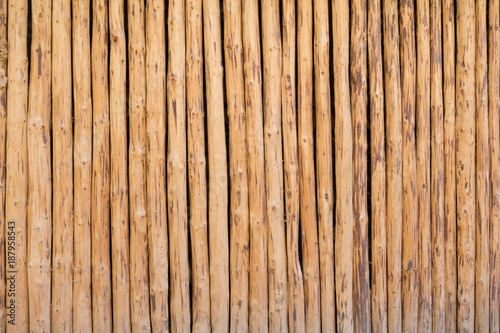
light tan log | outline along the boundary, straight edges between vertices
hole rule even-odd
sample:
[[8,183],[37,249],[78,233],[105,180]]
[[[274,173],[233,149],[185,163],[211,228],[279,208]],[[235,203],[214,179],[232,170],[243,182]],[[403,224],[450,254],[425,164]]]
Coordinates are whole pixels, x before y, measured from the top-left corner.
[[146,75],[145,22],[145,4],[143,0],[128,1],[128,42],[129,90],[128,110],[129,130],[128,165],[130,209],[130,272],[131,328],[133,332],[151,332],[149,298],[149,290],[147,226],[146,157]]
[[490,231],[490,259],[489,264],[490,266],[489,279],[490,286],[489,291],[489,322],[491,331],[500,331],[500,315],[499,311],[500,307],[499,299],[500,293],[499,285],[500,269],[500,128],[500,61],[499,57],[500,53],[500,1],[496,0],[491,0],[489,3],[489,31],[488,52],[489,72],[488,70],[489,98],[489,140],[490,162],[490,185],[491,195],[490,200],[490,219],[489,223]]
[[249,332],[268,332],[268,287],[267,264],[267,231],[264,158],[264,142],[261,87],[262,83],[261,74],[259,19],[258,0],[242,0],[242,7],[245,87],[247,145],[248,163],[250,246],[250,271],[249,306]]
[[192,330],[196,332],[208,332],[210,328],[210,279],[207,220],[207,191],[205,147],[205,118],[203,80],[203,47],[202,12],[202,0],[188,0],[186,7],[186,81],[187,103],[187,132],[189,177],[190,211],[190,228],[192,263],[192,303],[192,315],[193,319]]
[[264,115],[264,129],[266,186],[268,234],[269,310],[269,331],[274,332],[288,331],[287,308],[287,281],[286,246],[283,199],[283,164],[281,126],[281,49],[280,2],[276,0],[270,0],[265,6],[261,6],[263,63],[264,75],[263,103]]
[[5,332],[6,328],[6,305],[5,301],[6,297],[6,266],[6,234],[6,220],[5,209],[6,175],[6,150],[7,110],[7,59],[8,55],[7,32],[7,18],[8,2],[4,1],[0,3],[0,92],[0,268],[0,298],[3,302],[0,302],[0,331]]
[[282,5],[283,54],[282,73],[282,116],[285,196],[285,208],[287,231],[288,298],[288,308],[289,330],[296,332],[303,332],[305,328],[304,295],[303,278],[299,254],[299,197],[300,193],[297,136],[296,93],[296,71],[295,67],[296,37],[296,27],[295,0],[285,0]]
[[72,94],[71,57],[71,1],[67,0],[53,1],[52,26],[54,32],[52,56],[52,130],[53,136],[52,159],[54,164],[52,173],[53,185],[53,226],[52,241],[53,245],[52,280],[52,331],[61,332],[72,332],[73,249],[73,151]]
[[227,0],[223,2],[224,18],[224,41],[227,106],[229,129],[229,140],[230,200],[230,316],[230,332],[243,332],[248,331],[249,262],[249,226],[247,165],[246,142],[246,130],[244,90],[243,61],[242,23],[241,12],[241,0]]
[[[7,121],[6,164],[6,229],[6,248],[7,262],[6,271],[14,271],[16,295],[6,295],[6,304],[13,304],[16,308],[15,318],[7,317],[6,332],[28,332],[28,287],[27,264],[27,205],[28,183],[28,129],[27,125],[28,113],[28,67],[27,44],[28,20],[28,0],[10,1],[8,5],[8,50]],[[13,254],[14,260],[7,258]],[[10,284],[13,279],[9,279],[6,283]],[[9,240],[9,236],[14,238]]]
[[75,118],[74,133],[74,233],[73,316],[73,331],[81,333],[91,331],[92,327],[91,282],[91,210],[92,154],[92,118],[90,36],[90,0],[73,0],[72,13],[73,53],[73,70],[74,112]]
[[28,118],[28,215],[28,280],[29,302],[29,325],[30,331],[40,332],[51,330],[51,253],[52,223],[52,199],[51,136],[51,42],[52,34],[51,17],[51,0],[36,0],[31,2],[32,18],[32,29]]
[[110,63],[110,123],[111,179],[110,187],[111,199],[111,240],[112,274],[113,326],[115,332],[131,332],[130,311],[130,300],[129,221],[128,197],[127,156],[127,126],[126,119],[127,115],[126,98],[126,77],[127,57],[124,24],[125,9],[123,0],[110,0],[109,5]]
[[387,200],[386,179],[385,126],[383,73],[382,42],[381,32],[382,26],[381,4],[379,0],[368,0],[368,55],[370,83],[369,87],[371,147],[371,226],[372,233],[371,242],[372,249],[371,300],[372,315],[371,320],[371,327],[374,332],[387,332],[387,219]]
[[169,332],[169,277],[167,222],[166,164],[166,74],[164,0],[149,0],[146,4],[146,77],[147,87],[146,91],[147,159],[147,201],[148,223],[149,266],[151,321],[153,332]]
[[384,78],[386,110],[387,163],[387,262],[388,328],[389,332],[397,332],[402,330],[401,283],[402,271],[401,253],[402,241],[402,121],[400,75],[399,33],[397,0],[383,1],[383,29],[384,61]]
[[457,322],[457,331],[474,331],[475,302],[474,297],[475,247],[475,170],[475,92],[474,88],[475,80],[474,76],[475,60],[475,2],[470,0],[458,0],[457,5],[457,50],[456,73],[456,100],[457,106],[456,129],[456,174],[457,208],[457,261],[458,265]]
[[430,332],[432,328],[432,308],[431,243],[431,156],[431,125],[430,104],[431,100],[430,85],[431,66],[430,43],[430,27],[429,0],[416,0],[416,20],[417,58],[416,67],[417,71],[416,80],[416,136],[417,172],[418,236],[418,328],[419,332]]
[[353,192],[354,240],[353,281],[353,316],[355,332],[371,332],[370,288],[368,219],[367,202],[367,188],[368,168],[367,153],[368,149],[367,134],[367,33],[367,0],[356,0],[351,3],[351,23],[350,27],[351,33],[350,48],[350,81],[352,89],[351,97],[353,134],[354,139],[353,148],[353,179],[354,183]]
[[335,152],[336,202],[335,247],[335,268],[337,319],[337,330],[349,332],[353,330],[353,221],[353,133],[350,103],[349,72],[349,3],[345,0],[335,0],[332,7],[333,31],[333,56],[335,99]]
[[430,85],[431,139],[431,233],[432,237],[431,244],[432,272],[432,332],[445,332],[445,265],[444,202],[445,198],[444,187],[444,170],[445,166],[444,149],[444,122],[443,87],[443,69],[442,36],[441,0],[430,0],[430,61],[431,77]]
[[445,176],[445,290],[446,298],[445,313],[446,323],[445,330],[451,332],[456,331],[457,316],[457,282],[456,221],[456,169],[455,164],[456,160],[455,155],[456,144],[455,135],[455,118],[456,116],[455,105],[455,9],[454,0],[443,0],[443,9],[442,13],[443,21],[443,66],[444,114],[444,152],[445,168],[444,172]]

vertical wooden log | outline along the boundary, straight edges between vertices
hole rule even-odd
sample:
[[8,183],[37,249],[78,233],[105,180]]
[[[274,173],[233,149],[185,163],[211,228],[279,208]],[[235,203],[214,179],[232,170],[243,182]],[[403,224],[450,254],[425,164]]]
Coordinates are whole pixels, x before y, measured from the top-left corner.
[[431,243],[432,271],[432,332],[445,332],[445,266],[444,201],[445,196],[444,189],[444,121],[443,92],[442,37],[441,0],[430,0],[430,67],[431,71],[430,92],[431,103],[430,107],[431,115],[431,190],[431,231],[432,239]]
[[166,162],[166,103],[165,37],[164,0],[146,0],[146,80],[147,86],[146,93],[147,99],[146,103],[147,163],[147,194],[148,228],[149,262],[151,321],[153,332],[169,332],[169,307],[168,298],[169,284],[168,275],[169,271],[168,254],[167,225]]
[[313,22],[312,1],[308,0],[299,0],[297,5],[298,27],[297,35],[298,41],[297,47],[298,69],[298,139],[300,195],[300,208],[302,239],[302,246],[304,273],[304,292],[306,331],[317,332],[321,329],[320,288],[318,234],[316,210],[316,198],[314,164],[313,113],[312,105],[313,91],[313,55],[312,44],[313,40],[312,27]]
[[222,2],[224,7],[224,39],[225,61],[227,107],[229,131],[230,197],[230,308],[230,332],[248,332],[249,255],[249,226],[247,165],[246,142],[246,130],[244,88],[243,63],[243,52],[241,6],[241,0],[227,0]]
[[129,144],[128,151],[129,169],[128,173],[130,201],[130,273],[131,327],[132,331],[151,332],[149,300],[147,224],[146,175],[146,68],[145,57],[146,53],[145,46],[145,15],[144,0],[128,1],[128,34],[129,86],[129,99],[128,103],[129,125]]
[[379,0],[368,0],[368,53],[370,85],[369,86],[371,147],[371,225],[372,236],[371,240],[372,254],[371,295],[372,331],[382,333],[387,331],[387,231],[386,208],[387,202],[386,195],[386,164],[385,141],[384,102],[382,45],[381,33],[382,25],[381,5]]
[[5,200],[6,184],[6,158],[7,102],[7,59],[8,55],[7,32],[7,18],[8,2],[3,0],[0,4],[0,282],[0,331],[5,332],[6,328],[6,267],[6,254],[5,231],[9,231],[6,228]]
[[250,281],[249,304],[249,331],[254,332],[268,332],[268,290],[267,267],[267,231],[264,162],[263,123],[261,87],[261,76],[260,43],[258,1],[254,0],[243,0],[242,12],[244,59],[246,120],[248,168],[250,233]]
[[476,111],[475,117],[476,131],[476,192],[476,214],[475,218],[476,228],[476,248],[475,285],[475,332],[489,332],[489,218],[489,212],[490,208],[489,195],[489,154],[488,117],[488,88],[487,71],[488,67],[487,48],[487,11],[486,0],[476,0],[476,16],[475,25],[476,33],[475,37],[476,42],[475,57],[475,89]]
[[91,280],[91,199],[92,165],[92,115],[90,39],[90,0],[72,0],[73,64],[74,116],[75,116],[74,133],[74,233],[73,313],[73,331],[81,333],[92,331]]
[[417,190],[417,167],[415,143],[415,71],[416,65],[414,19],[414,0],[400,2],[401,60],[401,97],[403,132],[403,157],[402,161],[403,177],[403,218],[402,222],[403,230],[402,273],[402,309],[403,313],[402,330],[410,332],[416,332],[418,323],[418,213]]
[[397,332],[402,330],[401,313],[401,276],[402,264],[401,260],[402,234],[402,123],[400,79],[399,34],[397,0],[383,1],[383,12],[384,77],[386,109],[387,157],[387,266],[388,324],[389,332]]
[[31,331],[49,331],[51,327],[51,273],[52,199],[51,138],[51,34],[51,0],[36,0],[31,3],[32,17],[31,64],[29,93],[28,118],[28,175],[29,179],[28,198],[28,277],[29,302],[29,326]]
[[279,14],[279,0],[272,0],[262,7],[262,46],[263,52],[264,86],[263,92],[265,160],[266,186],[268,233],[269,315],[269,328],[271,332],[279,332],[288,331],[287,310],[287,279],[286,256],[286,245],[283,202],[283,165],[281,125],[281,36]]
[[192,262],[192,291],[193,295],[192,314],[193,319],[192,330],[196,332],[208,332],[210,328],[210,294],[209,263],[207,219],[207,192],[205,146],[205,122],[203,76],[203,47],[202,12],[202,0],[188,0],[186,7],[186,79],[188,130],[187,136],[188,150],[190,209],[190,227]]
[[489,78],[489,136],[490,164],[490,183],[491,187],[490,216],[490,263],[490,268],[489,281],[490,285],[489,298],[489,308],[490,330],[495,332],[500,330],[500,305],[499,301],[500,293],[499,285],[500,271],[500,128],[500,46],[500,1],[496,0],[489,0],[489,46],[488,50],[489,60]]
[[203,8],[205,39],[205,54],[206,64],[205,68],[207,105],[207,130],[209,169],[209,208],[210,262],[211,306],[211,327],[213,332],[228,331],[229,327],[229,272],[228,215],[226,144],[224,113],[224,106],[222,52],[221,30],[219,1],[213,0],[204,1]]
[[185,121],[186,117],[185,102],[185,0],[168,0],[168,61],[167,84],[168,145],[167,152],[167,186],[168,192],[167,199],[168,207],[170,264],[172,271],[170,278],[171,293],[170,294],[171,328],[173,332],[184,332],[189,330],[190,326],[189,270],[188,252],[187,215],[186,142],[186,126]]
[[474,76],[475,60],[474,56],[475,46],[475,2],[470,0],[458,0],[457,5],[457,53],[456,82],[457,86],[456,99],[457,107],[456,130],[456,141],[457,227],[458,278],[457,313],[457,331],[474,331],[475,304],[474,299],[475,246],[475,136],[475,93],[474,88],[475,80]]
[[317,168],[316,172],[317,182],[317,190],[320,267],[321,305],[321,324],[324,332],[334,332],[336,326],[334,257],[334,229],[333,222],[334,216],[333,212],[334,202],[333,186],[332,139],[332,129],[330,92],[330,72],[329,61],[330,57],[329,26],[329,9],[327,0],[314,1],[314,59],[316,115],[316,154]]
[[333,0],[333,50],[334,72],[335,102],[335,153],[336,201],[335,254],[335,262],[337,313],[337,330],[349,332],[353,330],[353,216],[353,134],[350,103],[349,70],[349,3],[345,0]]
[[446,302],[445,313],[446,323],[445,330],[453,333],[456,329],[457,317],[457,274],[456,229],[457,225],[456,216],[456,180],[455,151],[456,147],[455,138],[455,118],[456,114],[455,109],[455,9],[454,0],[443,0],[443,73],[444,77],[443,81],[444,99],[444,138],[445,144],[444,149],[445,171],[444,169],[445,179],[445,286]]
[[118,332],[131,332],[130,311],[129,240],[129,224],[127,164],[127,126],[126,119],[127,115],[126,98],[126,44],[124,26],[124,5],[123,0],[110,0],[109,5],[110,60],[110,132],[111,174],[111,232],[112,279],[113,321],[114,330]]
[[[7,318],[6,332],[28,332],[28,287],[27,264],[27,204],[28,182],[28,135],[27,131],[28,73],[27,41],[28,21],[28,0],[8,1],[8,50],[7,121],[6,166],[6,227],[5,231],[7,263],[6,268],[7,280],[7,290],[15,288],[15,293],[7,292],[6,298]],[[16,315],[8,315],[12,312],[7,308],[14,306]]]
[[416,18],[417,58],[416,67],[417,71],[416,82],[416,136],[417,172],[418,236],[418,326],[419,332],[430,332],[432,328],[432,309],[431,242],[431,160],[430,156],[431,142],[431,125],[430,106],[431,98],[430,85],[431,66],[430,45],[430,31],[429,0],[416,0]]
[[367,23],[367,0],[357,0],[352,2],[351,11],[351,26],[350,81],[352,89],[351,99],[353,132],[354,141],[353,146],[353,178],[354,182],[353,195],[354,239],[353,282],[353,315],[355,332],[371,332],[371,327],[369,257],[367,194],[367,178],[368,173],[367,158],[368,143],[367,138],[367,37],[366,33]]
[[93,311],[92,322],[94,331],[103,332],[110,332],[112,328],[111,281],[110,242],[110,146],[108,79],[108,2],[104,0],[93,0],[92,62],[93,129],[92,199],[92,305]]
[[52,331],[61,332],[72,332],[72,301],[73,279],[73,146],[72,101],[71,50],[71,1],[67,0],[53,1],[52,25],[54,32],[52,58],[53,73],[52,78],[52,106],[53,150],[53,232],[52,236],[53,250],[53,256],[52,269],[53,273],[52,286]]
[[305,328],[304,297],[303,278],[299,256],[299,196],[300,192],[299,181],[299,173],[297,139],[296,102],[296,72],[295,65],[296,37],[295,0],[287,0],[282,2],[283,59],[282,70],[282,117],[285,197],[287,229],[287,253],[288,275],[288,307],[289,329],[294,332],[303,332]]

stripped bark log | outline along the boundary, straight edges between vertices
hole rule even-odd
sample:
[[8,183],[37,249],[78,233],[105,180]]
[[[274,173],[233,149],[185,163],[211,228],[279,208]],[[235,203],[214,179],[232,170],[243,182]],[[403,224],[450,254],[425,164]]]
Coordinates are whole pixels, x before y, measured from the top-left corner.
[[0,282],[0,331],[5,332],[6,328],[6,276],[6,262],[7,246],[5,240],[7,228],[6,227],[5,201],[6,183],[6,151],[7,111],[7,59],[8,55],[7,32],[7,18],[8,2],[3,0],[0,4]]

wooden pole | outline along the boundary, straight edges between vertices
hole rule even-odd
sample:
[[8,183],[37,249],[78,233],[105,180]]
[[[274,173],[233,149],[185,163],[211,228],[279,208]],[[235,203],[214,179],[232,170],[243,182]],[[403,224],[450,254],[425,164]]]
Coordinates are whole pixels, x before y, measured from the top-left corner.
[[431,114],[431,202],[431,232],[432,238],[431,242],[432,272],[432,332],[445,332],[445,266],[444,201],[445,197],[444,188],[444,119],[443,96],[443,68],[442,37],[441,0],[431,0],[430,5],[430,65],[431,73],[430,90],[431,104],[430,108]]
[[6,249],[6,227],[5,197],[6,187],[6,149],[7,111],[7,85],[8,81],[7,74],[7,59],[8,55],[7,32],[7,17],[8,5],[7,1],[3,1],[0,5],[0,16],[2,19],[0,23],[0,282],[0,311],[0,331],[5,332],[6,328],[6,274]]
[[314,1],[314,61],[316,105],[316,162],[318,215],[320,267],[321,305],[321,324],[325,332],[334,332],[336,325],[334,255],[334,228],[333,224],[334,216],[333,212],[334,206],[332,148],[332,128],[330,91],[330,69],[329,62],[330,56],[328,0]]
[[280,13],[279,0],[271,0],[265,6],[261,6],[262,12],[262,37],[264,80],[263,98],[264,118],[264,126],[266,189],[267,204],[268,238],[269,305],[269,328],[271,332],[279,332],[288,331],[287,308],[287,279],[286,246],[283,201],[283,164],[281,126],[281,30],[279,17]]
[[354,181],[353,194],[354,240],[353,281],[353,307],[354,331],[359,332],[370,332],[371,328],[369,250],[368,218],[367,203],[367,188],[368,168],[367,153],[368,149],[367,132],[367,24],[367,0],[357,0],[352,2],[351,13],[351,28],[350,81],[352,89],[351,99],[353,132],[354,141],[353,146],[353,177]]
[[431,270],[432,266],[431,257],[431,186],[431,116],[430,112],[431,94],[430,90],[431,86],[430,77],[431,73],[430,32],[429,0],[416,0],[416,18],[417,58],[416,67],[417,71],[416,82],[416,133],[417,174],[418,238],[418,330],[422,332],[430,332],[432,328],[432,275]]
[[28,80],[27,34],[28,28],[28,0],[8,2],[8,49],[7,122],[6,163],[7,167],[6,182],[6,227],[5,231],[7,263],[6,268],[7,277],[6,284],[7,290],[14,286],[15,294],[7,292],[6,307],[14,305],[16,314],[9,316],[11,310],[7,310],[6,332],[28,332],[28,287],[27,264],[27,205],[28,183],[28,141],[27,124]]
[[131,327],[132,331],[151,332],[149,300],[149,287],[147,235],[146,146],[146,67],[145,57],[146,55],[145,44],[145,5],[143,0],[128,1],[128,34],[129,86],[129,99],[128,103],[129,123],[129,142],[128,153],[129,169],[128,173],[130,202],[130,273]]
[[168,0],[168,61],[167,84],[168,145],[167,152],[167,194],[169,229],[169,243],[170,265],[172,272],[170,276],[170,284],[171,290],[170,294],[171,330],[175,332],[184,332],[189,330],[190,326],[189,268],[188,257],[187,210],[186,149],[186,136],[185,83],[185,1]]
[[224,39],[227,109],[229,125],[229,153],[230,175],[230,275],[230,332],[243,332],[248,331],[248,305],[249,283],[249,228],[248,193],[246,141],[246,130],[244,88],[243,63],[243,50],[241,12],[241,0],[227,0],[223,2],[224,8]]
[[72,332],[73,248],[73,142],[72,105],[72,81],[71,70],[71,0],[66,0],[53,1],[52,25],[54,32],[52,58],[53,73],[52,78],[52,122],[53,144],[53,232],[52,236],[53,248],[53,256],[52,269],[53,273],[52,286],[52,330],[59,332]]
[[101,0],[93,0],[92,62],[93,128],[92,200],[92,305],[93,311],[92,322],[94,331],[107,332],[112,330],[111,279],[110,246],[110,158],[109,154],[110,150],[109,108],[108,79],[108,12],[107,1]]
[[445,327],[446,331],[456,331],[457,316],[457,260],[456,229],[457,225],[456,220],[456,163],[455,118],[456,116],[455,105],[455,9],[454,0],[443,0],[443,65],[444,115],[444,153],[445,167],[444,171],[445,177],[445,284],[446,304],[445,311],[446,325]]
[[92,330],[91,279],[91,199],[92,165],[92,118],[90,36],[90,0],[73,0],[72,13],[73,53],[73,72],[74,110],[75,119],[74,130],[74,235],[73,314],[73,332],[88,332]]
[[353,217],[353,134],[350,103],[349,70],[349,3],[345,0],[335,0],[333,4],[333,50],[334,72],[335,102],[335,153],[336,201],[335,254],[336,295],[337,307],[337,330],[349,332],[353,330]]
[[368,0],[368,54],[370,86],[369,84],[370,107],[371,157],[371,203],[372,257],[371,302],[372,318],[371,327],[374,332],[387,332],[387,221],[386,163],[385,142],[384,101],[382,43],[381,33],[382,25],[381,5],[379,0]]
[[316,195],[314,171],[314,150],[312,105],[313,77],[313,52],[312,48],[313,36],[312,27],[313,23],[312,0],[299,0],[297,6],[298,26],[297,30],[298,92],[298,144],[299,158],[300,206],[304,279],[304,291],[306,331],[319,332],[321,326],[320,297],[318,233],[316,210]]
[[282,70],[282,116],[285,196],[287,229],[287,253],[288,275],[288,309],[289,329],[295,332],[305,332],[304,292],[303,285],[303,278],[299,256],[299,188],[299,173],[297,139],[296,102],[296,88],[295,84],[296,72],[295,65],[296,37],[295,0],[287,0],[282,2],[283,57]]
[[414,0],[400,2],[401,60],[401,98],[403,129],[403,158],[402,162],[403,176],[403,240],[402,263],[402,292],[403,330],[411,332],[417,331],[418,317],[418,215],[417,188],[417,166],[415,146],[415,78],[416,57],[415,50],[414,15]]
[[475,83],[474,75],[475,61],[474,55],[475,47],[475,12],[474,1],[468,0],[458,0],[457,5],[457,52],[456,83],[457,87],[456,98],[457,107],[456,130],[456,147],[457,221],[458,287],[457,331],[474,331],[475,304],[474,299],[475,244],[475,154],[475,93],[474,89]]
[[258,1],[254,0],[243,0],[242,5],[243,39],[245,86],[247,149],[248,163],[250,246],[250,276],[249,309],[249,331],[268,332],[268,288],[267,265],[267,230],[265,184],[263,128],[262,101],[261,90],[261,64],[260,55]]
[[401,305],[401,272],[402,264],[401,260],[402,234],[402,122],[401,102],[400,71],[399,37],[397,0],[383,1],[383,7],[384,65],[384,77],[386,109],[387,158],[387,262],[388,328],[389,332],[397,332],[402,330]]
[[478,0],[476,3],[476,19],[475,23],[476,33],[475,37],[476,42],[475,57],[475,89],[476,111],[475,119],[476,129],[476,175],[476,214],[475,218],[476,228],[476,248],[475,285],[475,332],[489,332],[489,212],[490,208],[489,195],[489,152],[488,117],[488,84],[487,23],[487,9],[486,0]]
[[211,327],[213,332],[228,331],[229,327],[229,268],[228,215],[226,144],[224,113],[224,100],[223,85],[222,48],[219,1],[211,0],[204,2],[203,8],[205,33],[205,54],[206,64],[205,68],[207,105],[207,128],[209,171],[209,208],[210,262],[211,306]]
[[123,0],[110,0],[109,5],[110,58],[110,125],[111,179],[110,189],[111,195],[111,232],[112,279],[113,323],[114,331],[131,332],[130,311],[130,293],[129,230],[128,188],[127,173],[127,131],[126,82],[126,44],[124,26],[124,5]]
[[500,331],[500,304],[499,300],[500,294],[499,284],[500,272],[500,57],[500,1],[496,0],[491,0],[489,3],[489,66],[489,83],[489,132],[490,166],[490,183],[491,187],[490,216],[490,271],[489,280],[490,286],[489,307],[490,331]]
[[168,258],[166,172],[165,166],[166,160],[166,104],[165,93],[166,95],[165,39],[164,0],[146,0],[146,79],[147,87],[146,94],[147,102],[146,124],[147,142],[147,194],[148,228],[149,261],[150,295],[151,316],[152,332],[169,332],[169,305],[168,301],[169,281],[168,276],[169,268]]
[[51,117],[51,0],[36,0],[31,3],[32,15],[32,31],[29,97],[28,112],[28,175],[29,179],[28,198],[28,264],[29,316],[29,326],[31,331],[49,331],[51,327],[51,308],[50,304],[51,288],[51,260],[52,194],[51,143],[50,139]]
[[203,80],[203,44],[202,15],[202,0],[189,0],[186,6],[186,45],[187,49],[186,58],[186,78],[188,134],[187,140],[188,146],[190,209],[190,225],[192,264],[192,291],[193,295],[192,314],[193,319],[192,330],[198,332],[210,332],[210,279],[207,220],[207,192],[205,146],[205,118]]

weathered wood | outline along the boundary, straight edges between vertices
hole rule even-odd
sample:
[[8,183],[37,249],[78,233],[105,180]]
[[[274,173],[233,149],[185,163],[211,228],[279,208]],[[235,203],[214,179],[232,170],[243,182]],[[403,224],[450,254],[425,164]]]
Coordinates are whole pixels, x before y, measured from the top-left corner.
[[8,245],[6,243],[6,231],[8,232],[6,221],[5,203],[6,191],[6,167],[7,113],[7,86],[8,80],[7,75],[8,67],[7,69],[8,46],[7,39],[8,29],[7,15],[8,7],[8,1],[2,1],[0,4],[0,282],[0,331],[5,332],[6,328],[6,268],[6,257]]

